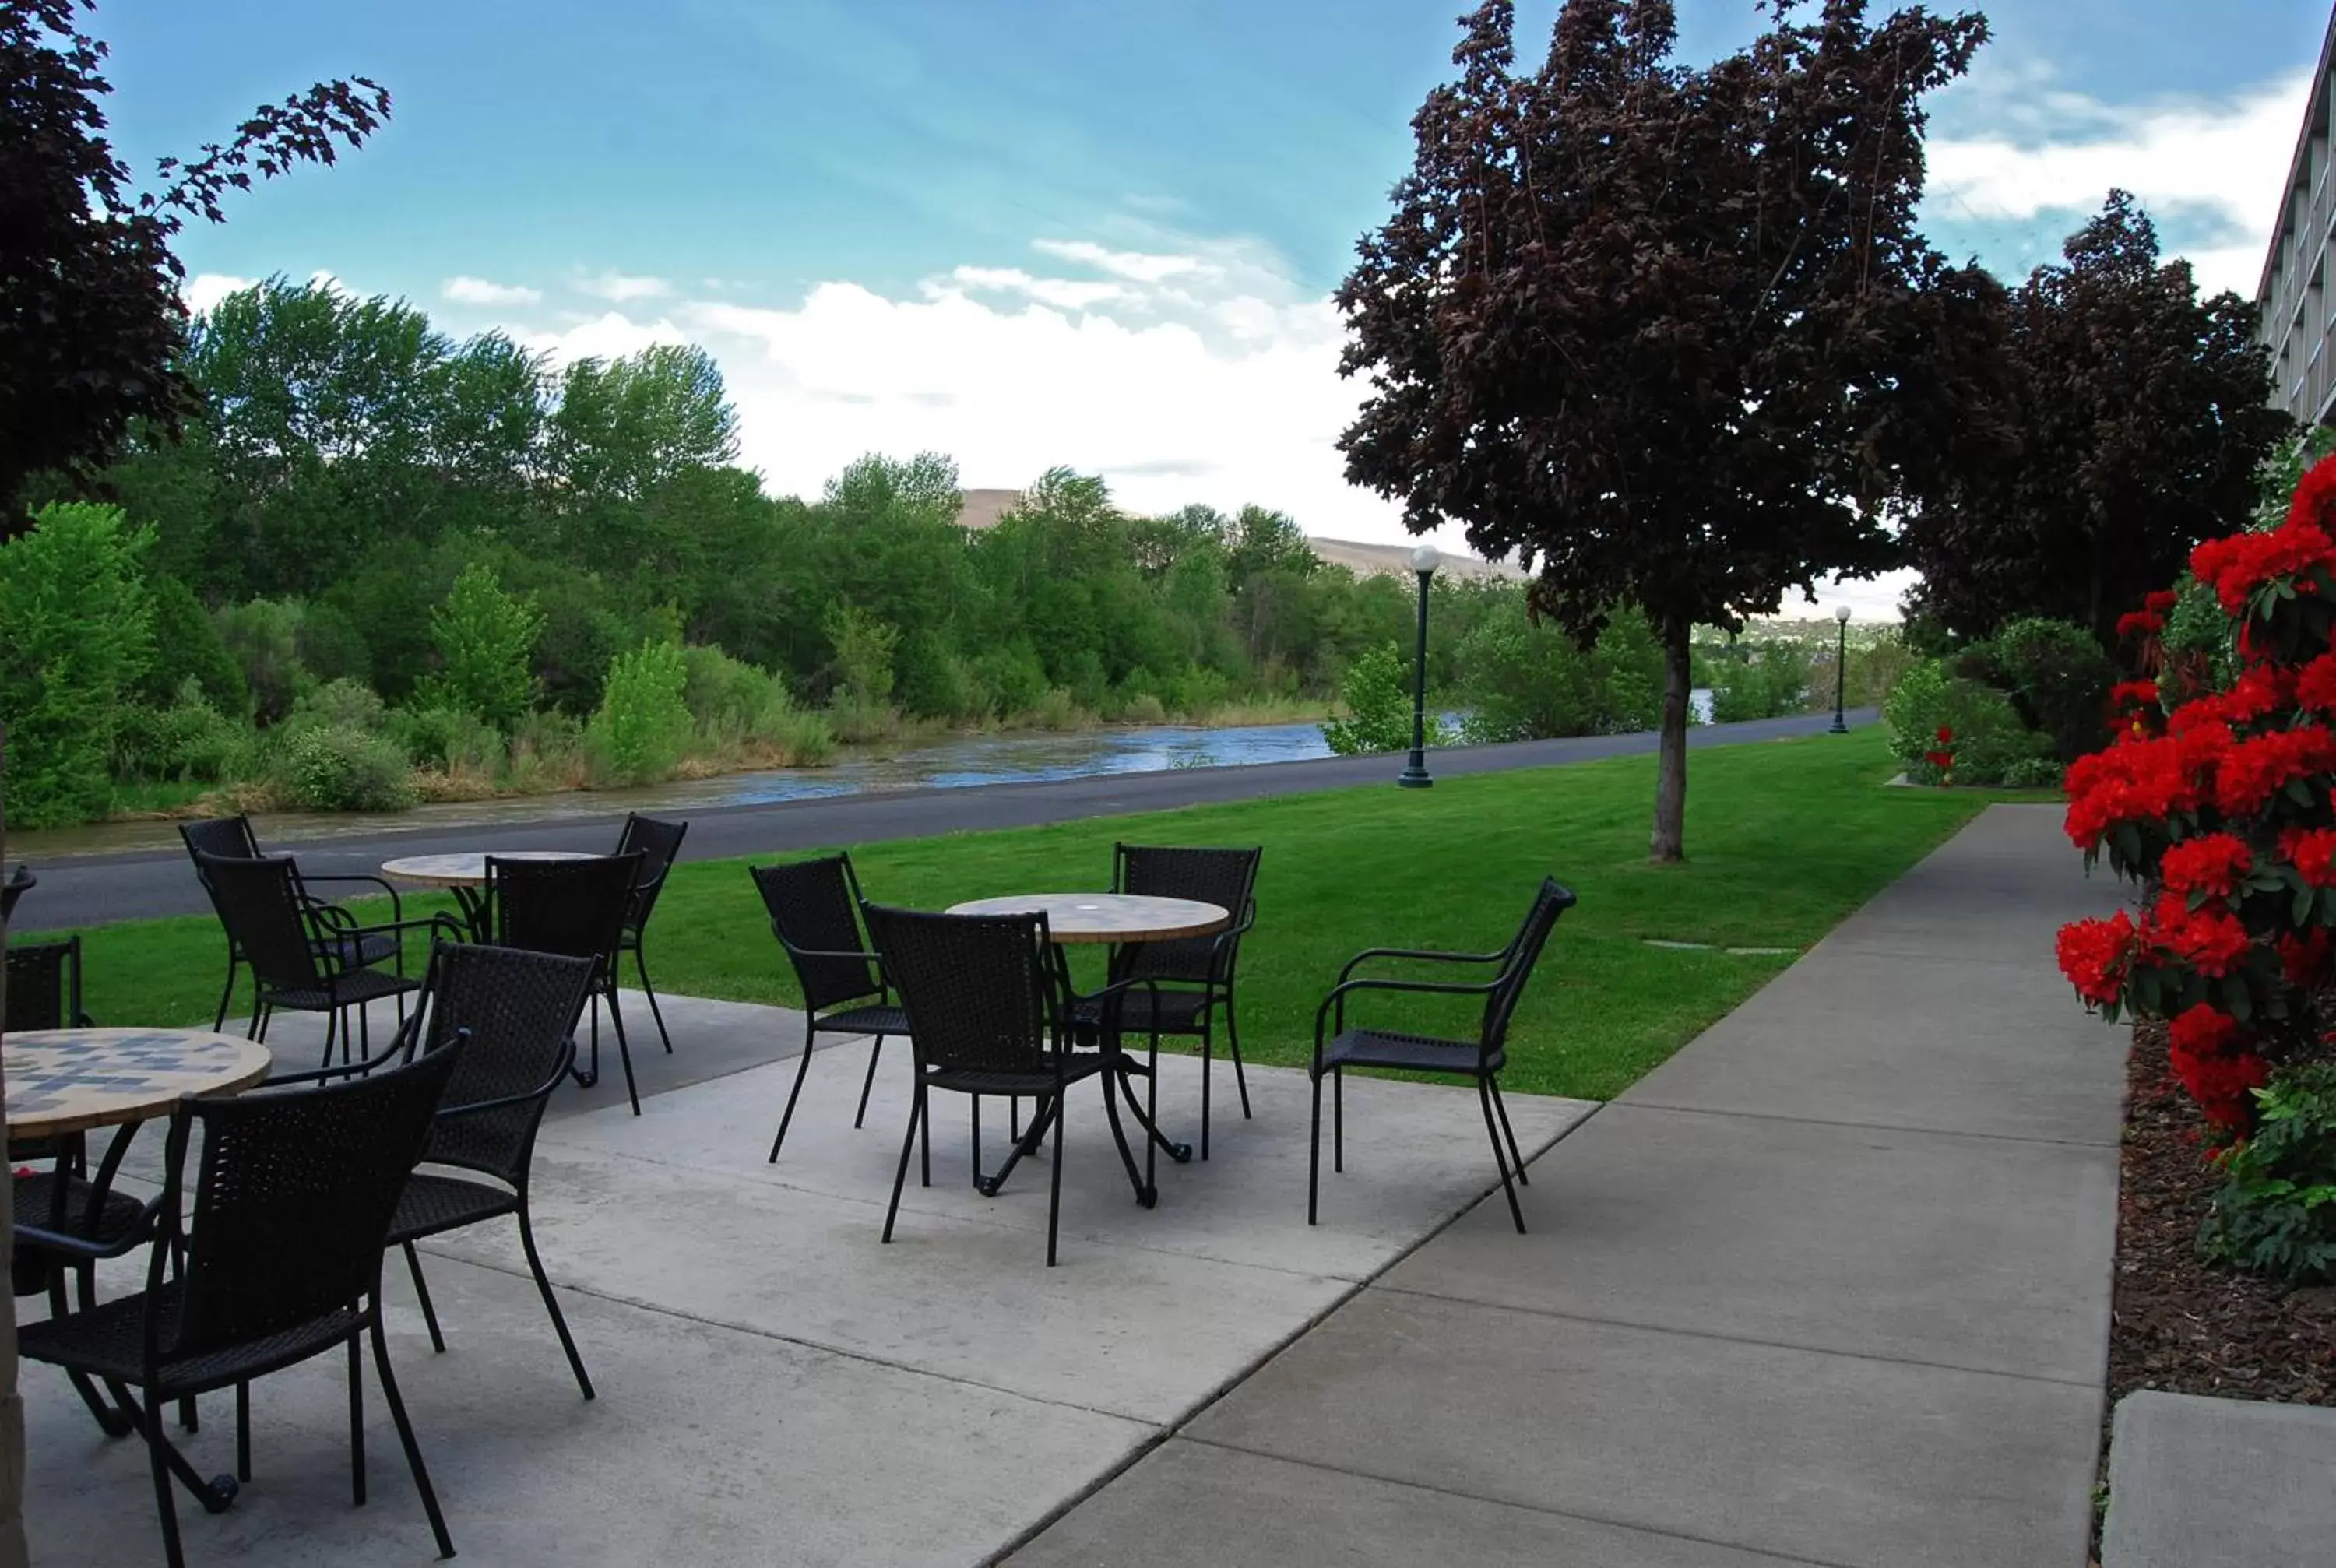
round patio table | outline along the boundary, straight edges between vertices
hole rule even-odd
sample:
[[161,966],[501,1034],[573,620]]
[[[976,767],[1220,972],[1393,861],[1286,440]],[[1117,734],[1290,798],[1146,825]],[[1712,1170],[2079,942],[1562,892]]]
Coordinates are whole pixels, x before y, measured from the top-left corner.
[[[1048,936],[1053,944],[1134,943],[1181,940],[1214,934],[1231,922],[1231,913],[1222,906],[1198,901],[1121,893],[1056,892],[1002,896],[951,905],[946,912],[956,915],[1009,915],[1044,912],[1047,918]],[[1128,1087],[1128,1111],[1147,1135],[1145,1188],[1152,1188],[1152,1150],[1164,1151],[1176,1164],[1189,1164],[1192,1151],[1190,1143],[1173,1141],[1159,1130],[1155,1115],[1138,1107],[1132,1087]],[[1123,1051],[1119,1055],[1121,1083],[1125,1086],[1128,1075],[1140,1070],[1156,1093],[1156,1036],[1154,1059],[1140,1066]],[[1042,1118],[1019,1143],[1021,1153],[1032,1153],[1046,1125]]]
[[206,1031],[111,1027],[22,1032],[0,1039],[0,1062],[5,1062],[6,1132],[12,1139],[58,1137],[165,1115],[182,1095],[229,1096],[264,1080],[273,1061],[268,1047],[254,1040]]
[[558,862],[598,858],[589,852],[544,850],[515,850],[490,854],[484,852],[428,854],[395,858],[383,862],[380,869],[384,877],[419,885],[446,889],[452,891],[475,940],[483,942],[492,940],[485,896],[486,860]]

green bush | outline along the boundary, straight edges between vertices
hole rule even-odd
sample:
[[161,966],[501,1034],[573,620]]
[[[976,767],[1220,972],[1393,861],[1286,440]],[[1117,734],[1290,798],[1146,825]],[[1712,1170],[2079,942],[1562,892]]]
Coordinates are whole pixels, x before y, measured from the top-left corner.
[[296,600],[259,599],[217,611],[213,620],[222,642],[239,666],[250,697],[255,719],[262,725],[273,724],[288,715],[297,696],[314,682],[300,658],[297,645],[303,607]]
[[2267,1274],[2285,1288],[2336,1282],[2336,1064],[2320,1063],[2281,1073],[2255,1095],[2261,1111],[2254,1135],[2222,1156],[2226,1183],[2216,1193],[2200,1235],[2200,1250],[2206,1258]]
[[153,645],[167,655],[151,662],[139,690],[149,705],[162,708],[177,705],[182,683],[190,677],[199,683],[200,698],[222,714],[241,716],[248,710],[249,696],[241,668],[223,642],[210,615],[183,579],[160,573],[149,579],[153,608]]
[[2024,789],[2056,789],[2060,785],[2067,768],[2056,758],[2038,756],[2017,759],[2003,769],[2000,783],[2007,787]]
[[471,712],[453,708],[408,706],[394,710],[387,716],[385,730],[415,765],[448,772],[469,767],[492,775],[505,762],[506,749],[503,738],[494,727]]
[[715,748],[758,747],[775,754],[784,765],[815,765],[832,754],[834,736],[825,718],[797,707],[780,677],[732,657],[715,646],[690,646],[682,650],[686,673],[685,700],[701,743]]
[[895,657],[895,690],[904,711],[925,717],[958,719],[978,716],[982,706],[979,687],[968,663],[948,649],[939,638],[929,630],[920,630],[900,639]]
[[291,809],[316,812],[394,812],[411,808],[420,799],[409,762],[395,742],[385,735],[336,724],[312,724],[289,732],[277,747],[272,781],[281,803]]
[[[1463,638],[1455,652],[1460,699],[1471,709],[1462,731],[1471,742],[1499,742],[1576,735],[1617,733],[1652,727],[1659,718],[1662,658],[1642,616],[1630,609],[1619,612],[1587,652],[1554,625],[1530,622],[1522,594],[1509,595]],[[1409,693],[1403,693],[1400,748],[1409,746]]]
[[118,508],[60,502],[42,509],[32,531],[0,546],[0,715],[10,733],[6,794],[9,821],[22,828],[57,825],[102,816],[111,806],[115,733],[123,708],[152,659],[152,606],[141,562],[151,535],[125,528]]
[[1118,722],[1134,725],[1158,725],[1165,722],[1167,716],[1165,706],[1160,697],[1149,691],[1141,691],[1130,696],[1123,696],[1115,716]]
[[365,637],[350,615],[334,604],[314,600],[301,603],[294,644],[301,665],[314,679],[328,683],[340,680],[370,681],[373,659]]
[[973,659],[972,669],[978,683],[988,696],[991,712],[999,718],[1010,718],[1031,710],[1045,696],[1049,687],[1045,668],[1028,642],[1018,640],[984,653]]
[[2065,764],[2100,747],[2108,739],[2106,713],[2108,692],[2117,680],[2117,668],[2089,631],[2068,622],[2030,617],[2007,624],[1991,638],[1970,649],[1963,662],[1966,668],[2009,692],[2027,727],[2048,735],[2055,755]]
[[1061,686],[1047,689],[1027,711],[1026,717],[1037,728],[1047,731],[1067,731],[1082,727],[1087,716],[1071,690]]
[[387,716],[386,704],[369,686],[355,678],[341,677],[307,690],[297,698],[284,722],[288,726],[333,726],[370,732],[382,730]]
[[[1325,722],[1321,727],[1327,744],[1338,755],[1405,751],[1411,744],[1414,704],[1410,665],[1395,643],[1386,643],[1363,654],[1348,668],[1340,693],[1348,716]],[[1440,717],[1428,716],[1426,745],[1437,746],[1452,744],[1453,737]]]
[[115,778],[131,782],[226,783],[244,775],[253,768],[256,737],[248,721],[229,717],[210,706],[199,677],[189,674],[169,706],[128,703],[119,711],[112,765]]
[[1812,685],[1812,654],[1806,645],[1784,639],[1766,639],[1738,644],[1711,661],[1712,722],[1724,723],[1770,718],[1807,710]]
[[2221,606],[2213,589],[2185,575],[2178,586],[2176,601],[2159,637],[2164,664],[2158,680],[2162,702],[2168,711],[2195,697],[2226,689],[2236,680],[2239,672],[2233,620]]
[[[1939,783],[1939,771],[1926,760],[1925,753],[1942,748],[1937,734],[1944,726],[1953,737],[1943,747],[1953,755],[1953,782],[1974,784],[2001,784],[2019,765],[2052,759],[2051,738],[2028,727],[2008,695],[1979,681],[1952,675],[1942,661],[1932,659],[1913,666],[1885,700],[1883,711],[1893,751],[1913,783]],[[2036,776],[2031,767],[2022,776]]]
[[602,702],[586,728],[585,740],[598,782],[633,784],[658,782],[671,775],[687,750],[694,724],[686,699],[687,674],[680,647],[669,641],[649,641],[613,660],[603,687]]
[[530,707],[538,691],[531,660],[544,627],[544,615],[531,601],[505,591],[492,568],[475,560],[462,570],[443,603],[432,609],[432,637],[442,664],[439,673],[423,683],[420,706],[453,708],[470,713],[500,730],[509,730]]

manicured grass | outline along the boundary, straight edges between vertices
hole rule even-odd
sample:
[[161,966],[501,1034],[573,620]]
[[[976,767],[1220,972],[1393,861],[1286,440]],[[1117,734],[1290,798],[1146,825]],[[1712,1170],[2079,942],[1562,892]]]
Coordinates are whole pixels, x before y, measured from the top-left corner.
[[[1351,952],[1377,944],[1487,950],[1505,942],[1545,872],[1577,891],[1514,1022],[1508,1083],[1515,1090],[1606,1098],[1635,1080],[1789,963],[1791,958],[1649,947],[1647,938],[1730,947],[1803,950],[1983,808],[1985,797],[1883,787],[1893,770],[1878,727],[1850,735],[1700,750],[1691,759],[1687,864],[1655,868],[1645,862],[1654,764],[1646,757],[1444,781],[1429,791],[1348,790],[1063,825],[883,843],[852,851],[864,891],[876,901],[927,907],[1005,892],[1106,886],[1114,841],[1263,845],[1259,926],[1242,948],[1240,1012],[1245,1054],[1259,1062],[1301,1063],[1310,1048],[1314,1008]],[[651,927],[650,960],[661,990],[754,1001],[793,1002],[793,983],[741,860],[677,866]],[[87,932],[91,1009],[105,1022],[191,1023],[212,1016],[224,950],[216,923],[208,917],[126,923]],[[1379,1002],[1369,1017],[1464,1034],[1474,1028],[1469,1002]]]

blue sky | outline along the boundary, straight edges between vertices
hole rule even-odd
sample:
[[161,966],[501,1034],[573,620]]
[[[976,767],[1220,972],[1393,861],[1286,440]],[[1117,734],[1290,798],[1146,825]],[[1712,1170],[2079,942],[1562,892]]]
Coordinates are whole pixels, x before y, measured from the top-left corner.
[[[1448,67],[1457,0],[677,0],[656,7],[588,0],[426,0],[319,6],[286,0],[113,0],[93,20],[114,48],[114,134],[136,167],[221,132],[248,106],[326,75],[367,73],[393,91],[396,119],[374,144],[330,172],[307,170],[237,200],[226,228],[190,232],[181,249],[202,297],[234,279],[328,272],[356,291],[404,294],[457,333],[501,326],[557,357],[687,337],[715,351],[739,400],[748,456],[780,491],[809,491],[860,450],[937,447],[958,456],[968,484],[1017,485],[1054,462],[1105,472],[1132,505],[1267,501],[1325,536],[1394,538],[1390,511],[1342,483],[1331,442],[1356,394],[1334,376],[1338,325],[1323,300],[1409,158],[1408,115]],[[1942,248],[2014,275],[2049,256],[2114,180],[2137,189],[2206,281],[2250,291],[2328,11],[2322,0],[2229,0],[2205,23],[2195,0],[2004,0],[1975,75],[1936,102],[1931,230]],[[1698,60],[1743,40],[1756,26],[1751,0],[1682,0],[1682,54]],[[1519,34],[1536,58],[1557,0],[1524,0]]]

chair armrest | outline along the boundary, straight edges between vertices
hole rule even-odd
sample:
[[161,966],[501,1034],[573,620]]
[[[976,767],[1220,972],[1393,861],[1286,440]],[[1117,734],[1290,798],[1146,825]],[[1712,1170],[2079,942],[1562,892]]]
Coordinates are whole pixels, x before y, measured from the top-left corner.
[[88,1238],[57,1232],[38,1225],[24,1224],[15,1228],[15,1242],[17,1248],[40,1247],[91,1262],[122,1257],[145,1244],[154,1226],[162,1203],[161,1195],[141,1205],[140,1221],[126,1231],[122,1239],[109,1245],[99,1243]]
[[792,958],[822,959],[844,959],[881,964],[881,956],[875,952],[864,950],[831,950],[797,948],[782,936],[778,940]]
[[1138,987],[1144,987],[1152,996],[1153,1027],[1151,1032],[1156,1043],[1158,1014],[1158,982],[1151,977],[1131,977],[1106,985],[1091,993],[1071,993],[1069,999],[1074,1008],[1080,1003],[1104,1003],[1102,1022],[1105,1028],[1116,1028],[1121,1004],[1126,993]]
[[382,876],[366,873],[303,873],[301,877],[302,883],[345,882],[360,882],[371,884],[378,888],[391,899],[394,910],[403,903],[399,889]]
[[1488,953],[1467,953],[1426,950],[1407,950],[1389,948],[1377,948],[1362,951],[1350,959],[1339,973],[1339,981],[1342,985],[1358,966],[1370,959],[1387,958],[1404,959],[1468,963],[1486,963],[1501,961],[1510,956],[1506,949]]
[[354,1062],[305,1072],[269,1076],[252,1092],[259,1092],[288,1086],[319,1083],[336,1078],[363,1076],[397,1058],[410,1058],[417,1040],[424,1012],[418,1006],[397,1029],[379,1054]]
[[377,935],[407,930],[432,929],[438,930],[448,940],[459,943],[466,940],[467,934],[459,921],[443,911],[423,917],[417,917],[350,928],[345,934],[350,936]]
[[1315,1060],[1319,1064],[1326,1042],[1325,1021],[1335,1012],[1335,1027],[1343,1032],[1343,1012],[1346,997],[1364,990],[1456,996],[1488,996],[1497,989],[1498,981],[1474,984],[1371,979],[1341,980],[1326,997],[1319,1008],[1315,1023]]
[[433,1115],[433,1122],[462,1116],[479,1115],[521,1106],[540,1099],[553,1092],[572,1066],[576,1053],[574,1041],[567,1041],[552,1073],[542,1084],[532,1089],[491,1099],[443,1106]]

